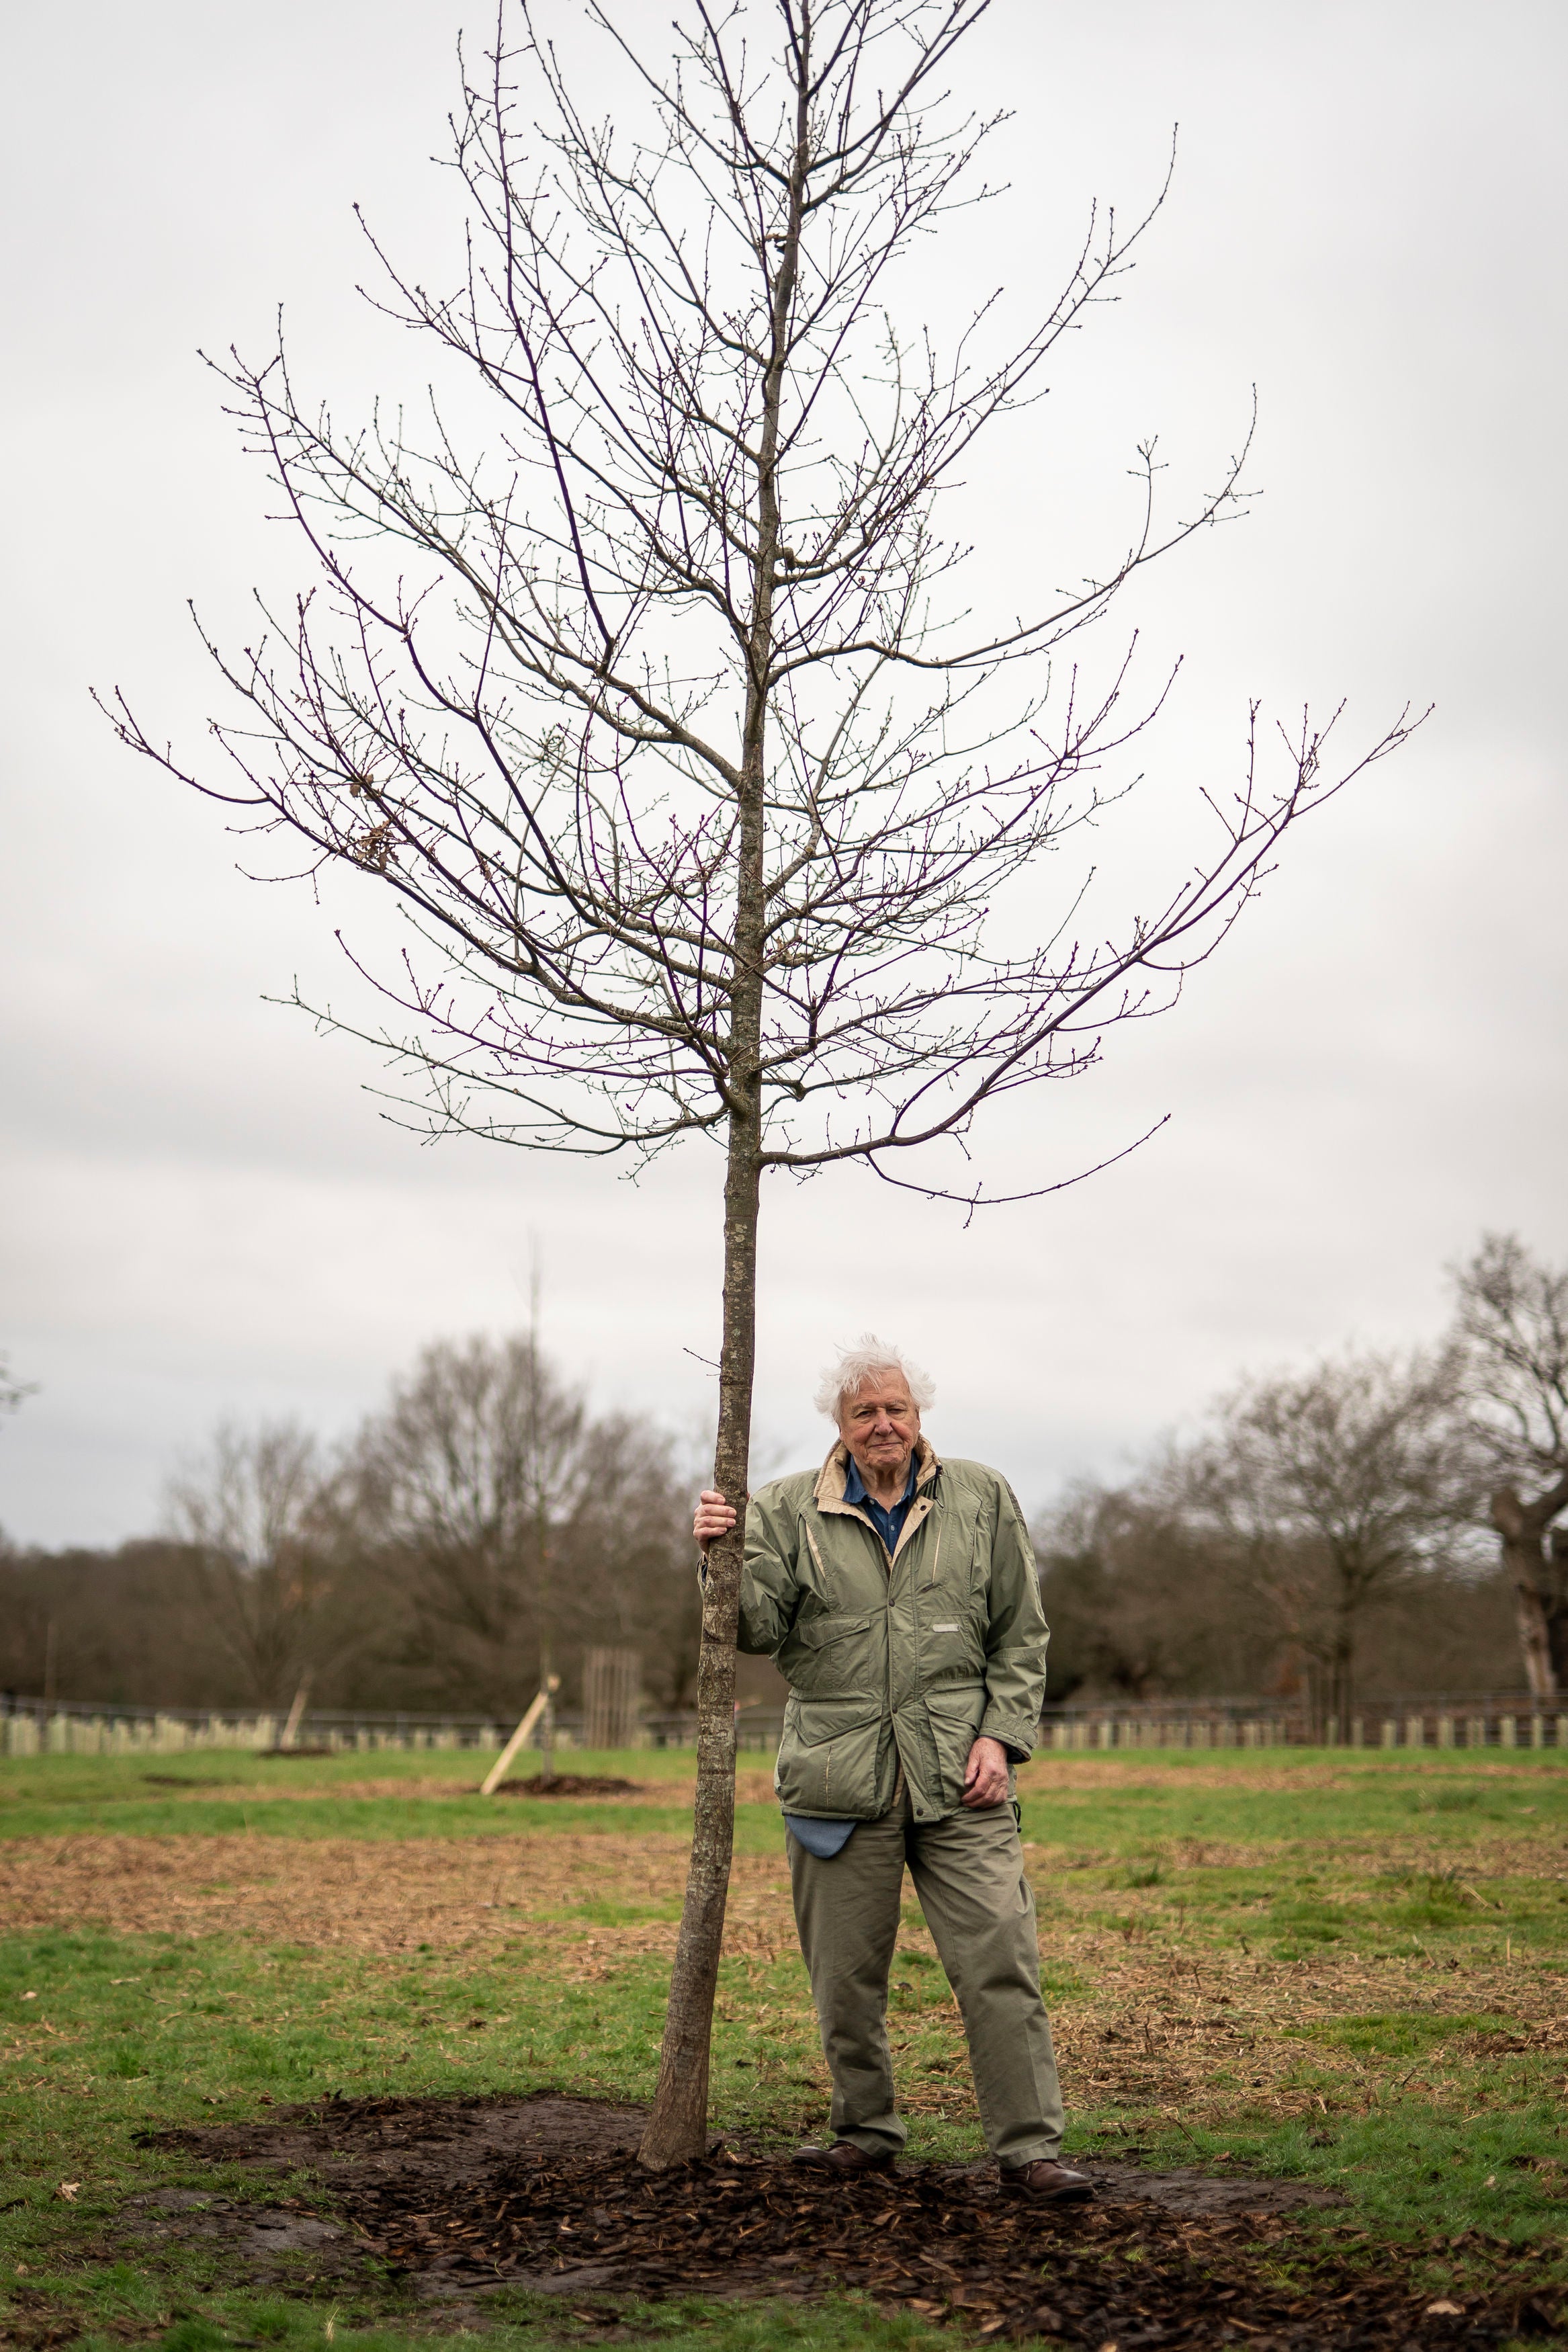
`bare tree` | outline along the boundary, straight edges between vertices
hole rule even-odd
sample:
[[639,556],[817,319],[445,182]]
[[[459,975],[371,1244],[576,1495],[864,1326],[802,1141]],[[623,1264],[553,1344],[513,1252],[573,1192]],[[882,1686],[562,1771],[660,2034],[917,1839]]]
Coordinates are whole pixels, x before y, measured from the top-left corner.
[[1473,1461],[1464,1445],[1454,1358],[1443,1351],[1401,1359],[1345,1355],[1302,1373],[1249,1380],[1221,1404],[1218,1433],[1187,1457],[1185,1477],[1190,1500],[1231,1542],[1239,1573],[1276,1612],[1281,1632],[1321,1669],[1321,1713],[1345,1726],[1354,1707],[1358,1647],[1365,1617],[1418,1570],[1446,1558],[1473,1507]]
[[1166,1449],[1124,1486],[1079,1483],[1036,1524],[1034,1539],[1041,1574],[1041,1593],[1051,1627],[1051,1690],[1060,1699],[1082,1685],[1091,1696],[1116,1695],[1139,1702],[1173,1693],[1222,1694],[1260,1687],[1280,1649],[1280,1632],[1270,1612],[1237,1575],[1234,1541],[1207,1514],[1190,1510],[1185,1460]]
[[[1051,1692],[1056,1700],[1270,1696],[1299,1697],[1323,1734],[1333,1633],[1332,1562],[1320,1538],[1272,1534],[1266,1546],[1207,1504],[1186,1455],[1164,1449],[1123,1486],[1078,1486],[1036,1524],[1043,1599],[1051,1627]],[[1382,1694],[1495,1689],[1506,1682],[1514,1645],[1511,1615],[1500,1576],[1480,1562],[1468,1529],[1439,1528],[1412,1567],[1382,1580],[1354,1622],[1355,1686]]]
[[1456,1330],[1472,1430],[1490,1473],[1489,1510],[1513,1594],[1517,1629],[1530,1690],[1537,1697],[1557,1696],[1568,1687],[1568,1534],[1552,1527],[1568,1510],[1568,1269],[1554,1271],[1534,1259],[1516,1236],[1490,1234],[1469,1264],[1456,1270]]
[[667,1434],[629,1415],[611,1415],[591,1424],[585,1436],[582,1484],[577,1507],[556,1538],[562,1569],[560,1617],[569,1637],[583,1647],[609,1642],[642,1651],[652,1694],[663,1706],[676,1708],[688,1705],[695,1685],[701,1638],[700,1596],[691,1569],[691,1478],[679,1475],[675,1448]]
[[[1027,1085],[1088,1068],[1108,1027],[1159,1010],[1252,895],[1287,827],[1408,733],[1406,719],[1335,772],[1325,725],[1270,736],[1252,714],[1239,778],[1206,793],[1211,834],[1160,900],[1107,938],[1082,931],[1082,874],[1047,920],[1007,886],[1105,804],[1103,773],[1165,698],[1134,699],[1128,656],[1113,656],[1099,687],[1060,656],[1150,563],[1239,509],[1240,458],[1168,522],[1156,509],[1154,445],[1140,449],[1137,519],[1093,575],[1023,610],[971,614],[956,585],[964,546],[939,525],[983,435],[1040,397],[1048,357],[1113,293],[1149,222],[1095,213],[1061,296],[1011,339],[991,298],[944,357],[931,334],[894,323],[925,238],[964,205],[987,124],[954,108],[943,79],[990,0],[688,0],[662,54],[634,48],[623,10],[591,0],[583,15],[629,94],[615,124],[592,119],[521,0],[476,74],[465,72],[454,153],[471,215],[466,266],[451,293],[429,293],[382,254],[383,305],[491,402],[489,446],[470,458],[450,404],[417,428],[399,410],[347,431],[298,393],[285,353],[224,370],[245,426],[308,547],[319,583],[235,657],[207,640],[239,713],[215,730],[232,762],[224,782],[195,774],[114,698],[123,740],[289,842],[313,876],[336,866],[381,879],[411,920],[409,946],[390,970],[361,968],[396,1010],[384,1032],[428,1123],[545,1150],[645,1158],[692,1134],[724,1147],[724,1272],[715,1482],[737,1499],[747,1490],[760,1178],[852,1161],[932,1197],[981,1202],[966,1150],[979,1110]],[[732,1846],[734,1636],[744,1517],[706,1572],[694,1845],[646,2162],[688,2158],[705,2145],[710,2025]],[[956,1157],[912,1174],[909,1156],[946,1143]]]
[[284,1705],[308,1672],[312,1704],[380,1708],[479,1704],[506,1714],[534,1683],[548,1623],[569,1685],[586,1646],[617,1642],[643,1653],[651,1695],[664,1707],[690,1704],[701,1619],[690,1559],[690,1471],[673,1441],[646,1418],[617,1413],[594,1418],[527,1335],[427,1349],[349,1448],[331,1450],[293,1423],[226,1428],[171,1482],[165,1514],[177,1538],[134,1541],[110,1550],[15,1549],[0,1532],[0,1686],[44,1692],[51,1666],[66,1697],[190,1706]]
[[448,1691],[500,1712],[512,1710],[542,1673],[541,1638],[553,1615],[550,1591],[552,1536],[580,1504],[585,1474],[586,1407],[552,1373],[529,1334],[495,1342],[476,1337],[462,1344],[437,1341],[423,1350],[411,1378],[395,1382],[389,1406],[368,1422],[352,1453],[353,1520],[361,1540],[401,1563],[412,1616],[412,1643]]
[[166,1513],[175,1538],[194,1549],[207,1604],[220,1638],[245,1674],[252,1698],[265,1706],[284,1704],[322,1660],[324,1643],[340,1649],[343,1637],[328,1635],[325,1610],[331,1594],[329,1481],[314,1435],[286,1420],[246,1431],[230,1423],[220,1426],[204,1458],[169,1482]]

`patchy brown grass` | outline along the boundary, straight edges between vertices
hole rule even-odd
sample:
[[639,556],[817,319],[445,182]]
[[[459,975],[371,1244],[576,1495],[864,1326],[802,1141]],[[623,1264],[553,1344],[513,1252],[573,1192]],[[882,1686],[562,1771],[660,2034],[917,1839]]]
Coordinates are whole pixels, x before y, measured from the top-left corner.
[[[1125,1797],[1142,1789],[1233,1794],[1327,1790],[1358,1793],[1365,1789],[1369,1770],[1385,1759],[1376,1750],[1343,1749],[1309,1759],[1299,1750],[1282,1748],[1245,1757],[1232,1749],[1224,1761],[1176,1760],[1168,1752],[1045,1752],[1018,1769],[1019,1795],[1077,1794],[1106,1790]],[[1540,1767],[1524,1749],[1515,1761],[1502,1760],[1482,1750],[1390,1751],[1385,1761],[1413,1780],[1426,1775],[1472,1781],[1538,1780]]]
[[[228,1836],[146,1838],[89,1835],[20,1841],[0,1848],[0,1908],[14,1929],[97,1925],[116,1933],[235,1934],[277,1943],[348,1947],[370,1953],[397,1954],[421,1946],[472,1948],[514,1937],[520,1920],[543,1944],[603,1939],[635,1949],[673,1949],[674,1927],[657,1921],[592,1929],[569,1916],[577,1905],[664,1906],[678,1899],[684,1883],[686,1842],[674,1836],[552,1833],[466,1840],[298,1841],[253,1832]],[[735,1866],[738,1913],[745,1917],[751,1880],[767,1885],[778,1867],[743,1855]]]
[[[1375,1957],[1344,1945],[1292,1961],[1164,1935],[1155,1912],[1132,1906],[1115,1926],[1105,1925],[1103,1875],[1055,1868],[1043,1851],[1030,1862],[1050,1907],[1040,1940],[1049,1972],[1076,1980],[1051,2003],[1065,2087],[1075,2107],[1216,2125],[1239,2115],[1309,2117],[1364,2114],[1388,2088],[1389,2065],[1313,2038],[1314,2026],[1387,2011],[1500,2021],[1467,2041],[1462,2025],[1398,2073],[1402,2088],[1458,2096],[1473,2059],[1511,2050],[1568,2058],[1568,2021],[1561,1979],[1552,1973],[1472,1955],[1464,1967],[1419,1951]],[[486,1955],[524,1937],[543,1965],[580,1981],[606,1979],[632,1956],[673,1954],[686,1857],[682,1838],[555,1832],[501,1839],[364,1843],[243,1836],[28,1840],[0,1849],[0,1909],[16,1929],[93,1926],[129,1935],[174,1930],[396,1956],[422,1947]],[[914,2113],[950,2114],[970,2103],[960,2020],[939,1971],[910,1979],[908,2006],[894,2005],[894,2048],[910,2053],[904,2102]],[[764,1969],[796,1949],[788,1874],[783,1856],[737,1856],[727,1928],[726,1953]],[[806,2063],[814,2034],[803,1978],[769,1990],[772,2016]],[[935,1943],[911,1906],[899,1948],[935,1960]],[[1510,1845],[1508,1866],[1523,1869],[1531,1855]],[[1337,1888],[1341,1902],[1354,1901],[1354,1881]],[[739,2021],[744,2000],[723,2004]]]

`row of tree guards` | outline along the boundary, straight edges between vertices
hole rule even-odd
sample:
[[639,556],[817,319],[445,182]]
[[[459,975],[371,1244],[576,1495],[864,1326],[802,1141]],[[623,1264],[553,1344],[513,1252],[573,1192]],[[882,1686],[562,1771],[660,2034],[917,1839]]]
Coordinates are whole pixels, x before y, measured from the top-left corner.
[[[1312,1747],[1391,1749],[1568,1749],[1568,1707],[1540,1705],[1523,1694],[1488,1694],[1454,1698],[1442,1695],[1375,1700],[1347,1718],[1320,1717],[1302,1706],[1241,1700],[1054,1709],[1041,1721],[1037,1755],[1128,1749],[1243,1749]],[[482,1788],[491,1794],[536,1747],[542,1765],[555,1747],[606,1752],[696,1746],[697,1716],[639,1714],[633,1678],[636,1653],[604,1651],[584,1678],[594,1697],[591,1709],[554,1712],[553,1691],[539,1691],[513,1731],[484,1717],[308,1714],[295,1724],[296,1752],[369,1753],[382,1750],[471,1750],[496,1755]],[[221,1748],[284,1753],[287,1719],[267,1713],[145,1709],[9,1696],[0,1701],[0,1755],[165,1753]],[[737,1745],[767,1755],[777,1747],[782,1712],[758,1708],[737,1717]],[[553,1742],[543,1744],[546,1714],[553,1717]]]

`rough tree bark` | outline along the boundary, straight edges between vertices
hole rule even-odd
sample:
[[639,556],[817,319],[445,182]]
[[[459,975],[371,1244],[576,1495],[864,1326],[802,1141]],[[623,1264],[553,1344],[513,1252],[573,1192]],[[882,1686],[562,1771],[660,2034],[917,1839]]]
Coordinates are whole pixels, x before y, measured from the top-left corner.
[[737,1526],[707,1551],[697,1684],[698,1739],[692,1852],[664,2027],[654,2105],[638,2154],[653,2168],[688,2159],[706,2147],[712,2019],[733,1849],[736,1747],[736,1637],[745,1530],[755,1344],[756,1250],[760,1172],[755,1114],[740,1104],[732,1118],[725,1201],[723,1324],[718,1428],[715,1461],[715,1486],[737,1503]]

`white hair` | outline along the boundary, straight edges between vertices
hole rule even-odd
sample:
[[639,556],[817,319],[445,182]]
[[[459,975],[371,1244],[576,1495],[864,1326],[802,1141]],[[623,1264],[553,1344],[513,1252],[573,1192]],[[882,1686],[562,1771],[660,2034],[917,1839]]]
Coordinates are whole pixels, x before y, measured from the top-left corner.
[[818,1411],[838,1424],[845,1401],[853,1397],[864,1382],[881,1372],[896,1371],[905,1379],[913,1402],[924,1412],[935,1402],[936,1384],[925,1371],[904,1357],[897,1348],[883,1343],[873,1333],[864,1333],[853,1348],[841,1349],[835,1363],[824,1371],[813,1401]]

